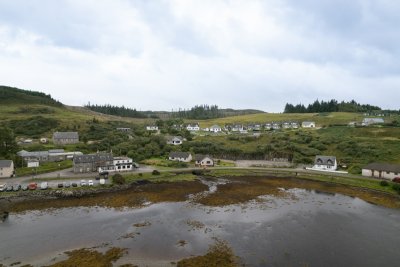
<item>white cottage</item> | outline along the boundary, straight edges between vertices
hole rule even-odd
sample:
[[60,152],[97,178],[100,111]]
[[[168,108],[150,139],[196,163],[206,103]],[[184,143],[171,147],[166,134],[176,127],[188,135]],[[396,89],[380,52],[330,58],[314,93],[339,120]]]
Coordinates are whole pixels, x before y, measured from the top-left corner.
[[218,133],[222,131],[222,128],[221,127],[217,125],[214,125],[210,127],[209,130],[211,132]]
[[315,122],[311,121],[306,121],[302,122],[302,127],[305,128],[315,128],[316,126]]
[[169,155],[169,160],[174,161],[186,162],[190,162],[192,160],[192,156],[191,153],[187,152],[171,152]]
[[335,171],[337,168],[337,164],[336,157],[332,156],[323,156],[317,155],[315,158],[315,160],[314,165],[312,169],[319,170],[324,170]]
[[214,161],[210,156],[206,155],[201,155],[197,154],[199,155],[195,155],[195,165],[198,166],[205,167],[209,167],[214,166]]

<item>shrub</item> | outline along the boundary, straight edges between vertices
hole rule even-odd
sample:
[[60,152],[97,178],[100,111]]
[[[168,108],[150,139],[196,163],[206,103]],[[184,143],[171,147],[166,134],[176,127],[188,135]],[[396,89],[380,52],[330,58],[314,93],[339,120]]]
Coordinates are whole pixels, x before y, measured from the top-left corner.
[[153,170],[152,173],[152,175],[160,175],[160,172],[157,170]]
[[400,195],[400,184],[396,183],[395,182],[392,186],[392,188],[398,192]]
[[380,185],[383,186],[387,186],[390,184],[388,182],[383,180],[383,181],[380,182]]
[[118,173],[112,176],[113,185],[114,184],[116,184],[121,185],[126,183],[125,177],[124,177],[120,174]]
[[353,165],[348,168],[349,173],[354,174],[361,174],[362,169],[360,165],[356,164]]
[[201,175],[205,172],[202,170],[194,170],[193,169],[192,174],[198,176],[196,175]]

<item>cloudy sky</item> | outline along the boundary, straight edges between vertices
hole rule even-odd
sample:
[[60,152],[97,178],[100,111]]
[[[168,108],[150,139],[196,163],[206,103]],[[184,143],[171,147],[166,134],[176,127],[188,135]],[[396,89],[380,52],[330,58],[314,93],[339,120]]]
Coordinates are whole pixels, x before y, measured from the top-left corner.
[[349,100],[378,105],[384,108],[399,109],[400,89],[400,2],[396,0],[244,0],[192,0],[131,0],[0,0],[0,84],[50,93],[53,97],[68,105],[82,105],[88,103],[123,105],[142,110],[167,110],[192,107],[197,104],[216,104],[221,107],[244,108],[254,108],[272,112],[281,112],[286,102],[307,104],[316,99],[325,100],[332,99]]

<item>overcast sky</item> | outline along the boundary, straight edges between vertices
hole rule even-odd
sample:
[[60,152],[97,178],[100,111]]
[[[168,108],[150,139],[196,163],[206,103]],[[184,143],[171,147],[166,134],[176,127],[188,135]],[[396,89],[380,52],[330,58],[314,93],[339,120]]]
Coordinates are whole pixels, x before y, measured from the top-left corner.
[[67,105],[82,105],[87,103],[123,105],[141,110],[168,110],[180,108],[189,108],[197,104],[216,104],[220,107],[243,108],[253,108],[271,112],[282,112],[286,102],[307,104],[317,99],[355,100],[359,102],[378,105],[384,108],[400,109],[400,0],[247,0],[239,1],[197,0],[143,1],[113,0],[0,0],[0,84],[45,92]]

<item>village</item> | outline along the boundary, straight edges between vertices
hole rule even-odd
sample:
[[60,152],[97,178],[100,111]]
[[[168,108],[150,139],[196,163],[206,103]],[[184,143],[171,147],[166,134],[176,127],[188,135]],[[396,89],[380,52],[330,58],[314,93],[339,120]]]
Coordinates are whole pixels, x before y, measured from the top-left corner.
[[[32,151],[20,150],[17,154],[23,161],[23,165],[33,171],[26,176],[41,177],[36,172],[37,168],[43,163],[70,161],[72,165],[69,176],[80,177],[88,176],[96,180],[77,180],[73,182],[67,180],[63,182],[55,182],[53,187],[57,188],[68,187],[104,185],[108,176],[116,173],[141,171],[139,164],[129,157],[122,155],[115,156],[112,151],[103,151],[84,155],[81,151],[66,151],[60,148],[43,151]],[[186,129],[192,136],[223,135],[246,135],[256,137],[271,131],[306,129],[319,129],[318,125],[313,121],[298,122],[294,121],[279,122],[238,124],[213,125],[209,127],[202,128],[199,123],[191,123],[184,125],[173,125],[172,128],[179,130]],[[179,168],[208,168],[216,166],[220,160],[215,158],[211,153],[203,154],[194,154],[189,151],[182,151],[178,147],[188,140],[181,136],[165,135],[166,144],[173,147],[173,151],[169,152],[166,158],[168,161],[180,163]],[[364,166],[361,171],[361,176],[399,182],[400,165],[373,162]],[[299,168],[310,171],[316,171],[340,174],[347,174],[346,170],[340,168],[336,155],[316,155],[313,164],[302,165],[298,166],[289,164],[290,168]],[[56,146],[67,146],[81,143],[78,132],[54,132],[51,140],[43,137],[36,141],[45,144],[52,143]],[[0,183],[0,192],[6,191],[33,190],[37,188],[45,189],[49,188],[49,183],[43,182],[40,186],[33,182],[26,184],[14,183],[9,181],[8,183]],[[7,178],[18,177],[14,169],[22,166],[16,166],[12,160],[0,160],[0,178]],[[365,118],[361,123],[349,122],[347,127],[354,127],[358,126],[365,127],[383,124],[385,119],[379,117],[375,118]],[[160,135],[160,127],[153,124],[144,126],[146,131],[154,135]],[[31,139],[25,139],[18,142],[22,145],[28,146],[35,141]],[[132,128],[124,128],[118,127],[117,131],[129,134]],[[278,161],[288,162],[286,158],[276,158],[272,161]],[[60,179],[60,173],[54,175],[54,179]],[[276,166],[267,163],[265,166],[272,167]],[[234,160],[231,168],[236,166]],[[258,166],[254,163],[247,166]]]

